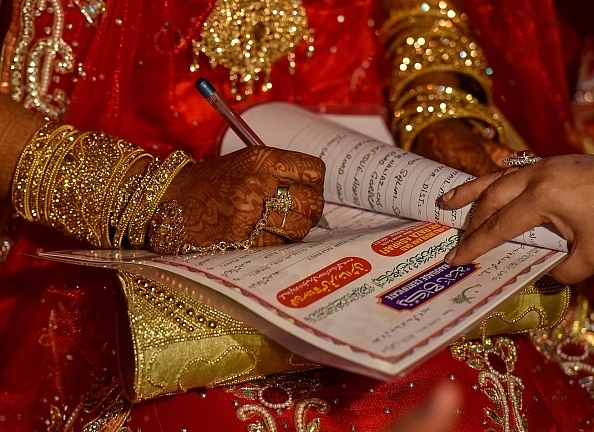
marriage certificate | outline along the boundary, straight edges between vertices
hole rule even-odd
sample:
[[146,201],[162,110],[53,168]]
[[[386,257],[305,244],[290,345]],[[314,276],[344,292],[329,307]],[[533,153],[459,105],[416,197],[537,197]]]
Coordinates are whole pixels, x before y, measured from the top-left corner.
[[[332,230],[316,228],[302,241],[276,246],[202,255],[161,256],[139,251],[68,251],[41,253],[45,257],[75,263],[110,267],[136,273],[169,285],[245,322],[301,355],[315,361],[383,379],[390,379],[414,366],[437,350],[474,328],[487,316],[565,257],[565,244],[559,236],[543,227],[526,234],[514,242],[506,243],[467,265],[449,266],[442,260],[455,244],[472,211],[471,207],[456,211],[445,211],[438,206],[439,195],[473,177],[413,154],[286,104],[270,104],[245,113],[246,119],[270,146],[283,142],[287,148],[320,156],[327,165],[324,212]],[[228,135],[222,147],[232,149],[233,136]]]

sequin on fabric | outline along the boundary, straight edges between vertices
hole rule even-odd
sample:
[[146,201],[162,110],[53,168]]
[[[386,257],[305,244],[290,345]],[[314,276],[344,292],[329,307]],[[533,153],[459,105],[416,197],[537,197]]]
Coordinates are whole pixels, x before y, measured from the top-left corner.
[[494,405],[484,407],[484,411],[492,424],[496,429],[491,428],[485,429],[485,432],[495,431],[508,432],[528,432],[526,416],[522,411],[522,393],[524,388],[521,378],[512,375],[517,357],[517,350],[513,341],[505,337],[498,337],[493,339],[485,338],[481,341],[472,341],[453,345],[451,349],[452,355],[459,360],[464,361],[471,368],[479,371],[478,380],[481,390]]
[[[247,403],[236,402],[239,407],[236,412],[237,417],[241,420],[248,423],[246,427],[248,432],[276,432],[280,430],[275,418],[280,417],[285,410],[293,412],[293,427],[296,432],[321,432],[322,421],[318,414],[327,414],[330,410],[330,404],[322,399],[309,397],[309,393],[320,387],[319,380],[304,374],[293,375],[289,374],[270,376],[261,380],[257,380],[241,385],[229,387],[228,391],[233,393],[239,398],[247,400]],[[282,426],[283,430],[289,427],[288,423],[283,422]]]

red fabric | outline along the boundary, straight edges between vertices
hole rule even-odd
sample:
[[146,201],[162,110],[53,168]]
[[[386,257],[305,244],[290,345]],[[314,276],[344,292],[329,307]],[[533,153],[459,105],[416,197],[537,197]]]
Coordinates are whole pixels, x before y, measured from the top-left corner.
[[[73,97],[65,120],[83,129],[99,129],[134,141],[150,149],[157,154],[168,154],[173,148],[187,150],[197,158],[212,158],[219,152],[215,142],[224,124],[218,115],[195,90],[194,83],[199,76],[205,76],[224,96],[231,98],[228,71],[222,68],[212,69],[205,56],[200,55],[200,70],[196,73],[190,72],[191,54],[190,38],[198,38],[201,23],[212,7],[213,0],[203,1],[150,3],[136,1],[111,3],[95,32],[83,25],[79,30],[89,43],[85,67],[86,76],[78,78],[71,93]],[[315,55],[308,60],[304,44],[296,50],[296,73],[289,75],[287,59],[279,60],[272,72],[272,90],[255,94],[236,106],[239,111],[250,105],[275,100],[289,101],[311,106],[320,105],[378,107],[383,106],[382,88],[386,78],[379,41],[369,23],[378,14],[371,1],[335,1],[320,2],[305,1],[311,28],[315,30]],[[344,16],[344,23],[338,20],[339,15]],[[123,20],[121,25],[116,24],[117,19]]]
[[[42,261],[25,255],[40,249],[65,249],[85,246],[25,222],[15,222],[13,237],[16,241],[8,262],[0,267],[0,432],[80,429],[93,414],[89,403],[99,404],[102,393],[117,377],[114,335],[119,290],[113,272]],[[227,70],[211,68],[202,56],[198,73],[190,73],[191,52],[189,44],[213,6],[213,0],[148,2],[111,0],[96,27],[87,25],[80,11],[63,3],[68,23],[72,26],[64,35],[69,44],[76,40],[75,57],[83,64],[84,76],[74,72],[51,85],[66,90],[72,100],[65,120],[83,129],[97,129],[132,140],[159,156],[178,148],[187,150],[197,158],[211,158],[217,154],[216,140],[223,123],[193,88],[194,79],[203,74],[228,98],[230,94]],[[495,72],[495,100],[533,149],[543,156],[577,150],[566,134],[572,123],[570,107],[573,59],[578,55],[580,39],[583,35],[570,25],[576,17],[550,0],[503,0],[496,2],[465,0],[464,5]],[[307,61],[303,47],[298,49],[296,73],[289,76],[287,60],[278,61],[272,73],[273,90],[257,94],[236,105],[238,109],[268,100],[284,100],[328,109],[381,110],[384,106],[384,91],[388,71],[376,33],[381,20],[376,2],[369,0],[304,0],[315,37],[315,56]],[[478,373],[452,357],[445,349],[395,383],[384,383],[331,369],[315,373],[323,385],[307,394],[331,402],[331,414],[320,415],[323,431],[375,430],[412,408],[435,383],[453,377],[463,387],[465,399],[455,431],[475,431],[494,427],[483,408],[494,405],[475,387]],[[586,421],[592,416],[593,404],[586,392],[560,372],[558,366],[546,363],[527,341],[518,336],[519,358],[515,374],[524,380],[523,406],[531,431],[563,431],[594,430]],[[236,418],[237,405],[248,402],[227,389],[201,390],[135,405],[127,425],[133,431],[246,431],[246,423]],[[81,414],[72,426],[63,423],[76,409]],[[277,427],[283,431],[282,420],[291,424],[289,411],[282,414]],[[49,21],[40,23],[36,34],[41,38]]]
[[475,0],[464,0],[465,8],[477,33],[477,38],[485,51],[494,71],[495,102],[512,122],[527,142],[528,146],[543,157],[571,152],[580,152],[579,144],[568,141],[568,132],[573,125],[570,102],[572,98],[568,83],[567,66],[568,56],[577,46],[563,40],[563,24],[560,20],[553,1],[535,1],[531,0],[507,1],[494,3]]
[[[330,414],[320,414],[312,410],[306,418],[320,417],[323,431],[380,431],[396,419],[418,406],[434,385],[445,380],[452,380],[458,383],[464,391],[464,402],[453,430],[475,432],[489,429],[499,430],[486,414],[484,407],[495,407],[477,387],[477,373],[452,357],[445,349],[427,362],[421,365],[401,379],[391,383],[381,382],[333,369],[324,370],[314,375],[322,381],[321,388],[307,395],[328,401],[331,405]],[[238,419],[235,414],[237,407],[252,402],[228,390],[216,389],[203,393],[198,391],[153,402],[141,403],[134,408],[128,425],[133,431],[140,427],[143,432],[157,432],[183,430],[192,431],[245,431],[247,423]],[[591,411],[591,404],[581,399],[575,409],[567,409],[567,394],[577,395],[584,391],[575,383],[571,386],[556,365],[548,365],[538,372],[533,370],[534,364],[521,360],[515,373],[523,379],[523,412],[528,413],[528,430],[542,432],[592,430],[584,419],[588,414],[576,416],[581,407],[586,411]],[[532,378],[541,383],[554,381],[562,383],[553,399],[549,399],[550,391],[541,392]],[[517,339],[521,359],[535,351],[524,339]],[[283,430],[283,422],[292,424],[292,411],[287,411],[277,418],[277,430]],[[217,416],[210,415],[214,406],[217,410]],[[540,362],[539,358],[529,358]],[[258,420],[256,415],[251,420]]]

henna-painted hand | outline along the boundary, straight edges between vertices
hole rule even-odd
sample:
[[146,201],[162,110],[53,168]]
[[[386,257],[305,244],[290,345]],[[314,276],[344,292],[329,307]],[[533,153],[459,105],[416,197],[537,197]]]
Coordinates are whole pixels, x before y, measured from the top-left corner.
[[[191,243],[202,246],[220,242],[244,241],[249,237],[258,221],[262,218],[265,199],[276,195],[279,185],[288,186],[295,206],[287,213],[284,229],[291,239],[298,240],[304,238],[312,227],[320,220],[324,204],[323,189],[325,166],[320,159],[305,154],[268,147],[249,147],[207,162],[199,163],[184,168],[173,181],[162,200],[176,200],[183,209],[185,227]],[[285,239],[264,230],[255,241],[254,246],[284,243]],[[272,227],[280,227],[283,221],[283,214],[272,210],[266,223]]]
[[463,120],[453,119],[441,121],[424,129],[417,138],[411,149],[412,152],[444,164],[467,173],[477,176],[483,175],[498,171],[503,168],[499,161],[514,154],[513,151],[494,141],[483,137]]

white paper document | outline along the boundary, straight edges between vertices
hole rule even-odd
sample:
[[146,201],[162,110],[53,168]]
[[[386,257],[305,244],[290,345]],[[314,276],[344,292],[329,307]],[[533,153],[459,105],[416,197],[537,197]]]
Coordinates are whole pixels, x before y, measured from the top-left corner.
[[[69,251],[40,254],[53,259],[117,268],[137,273],[167,283],[245,321],[289,348],[313,360],[379,378],[389,379],[411,367],[433,352],[471,329],[507,299],[563,258],[563,253],[526,245],[507,243],[468,265],[450,267],[443,262],[444,255],[456,244],[458,231],[435,223],[409,221],[329,204],[326,214],[329,223],[337,228],[331,232],[317,228],[304,242],[201,256],[157,256],[137,251]],[[233,301],[225,302],[204,292],[205,286]]]
[[[558,236],[543,228],[497,248],[468,265],[448,266],[442,259],[457,242],[460,231],[469,217],[470,207],[457,211],[444,211],[435,203],[444,192],[473,177],[322,119],[318,116],[286,104],[266,104],[248,111],[243,116],[267,144],[305,152],[321,157],[326,163],[325,195],[327,202],[324,213],[333,230],[314,228],[304,241],[284,245],[205,255],[159,256],[139,251],[69,251],[40,253],[43,257],[81,264],[110,267],[134,272],[170,285],[244,321],[301,355],[315,361],[383,379],[390,379],[414,366],[437,350],[469,331],[516,293],[543,274],[565,257],[564,244]],[[228,133],[222,148],[233,148],[233,135]]]
[[[457,210],[443,210],[438,205],[438,198],[450,189],[474,178],[467,174],[403,150],[389,143],[366,135],[291,104],[279,102],[257,105],[241,115],[267,145],[298,151],[320,157],[326,163],[325,197],[328,202],[363,208],[382,213],[423,221],[437,222],[454,228],[464,228],[468,222],[472,206]],[[546,227],[538,227],[515,239],[519,242],[562,251],[567,251],[566,241]],[[223,151],[239,148],[242,144],[233,132],[229,131],[224,137],[222,144]]]

